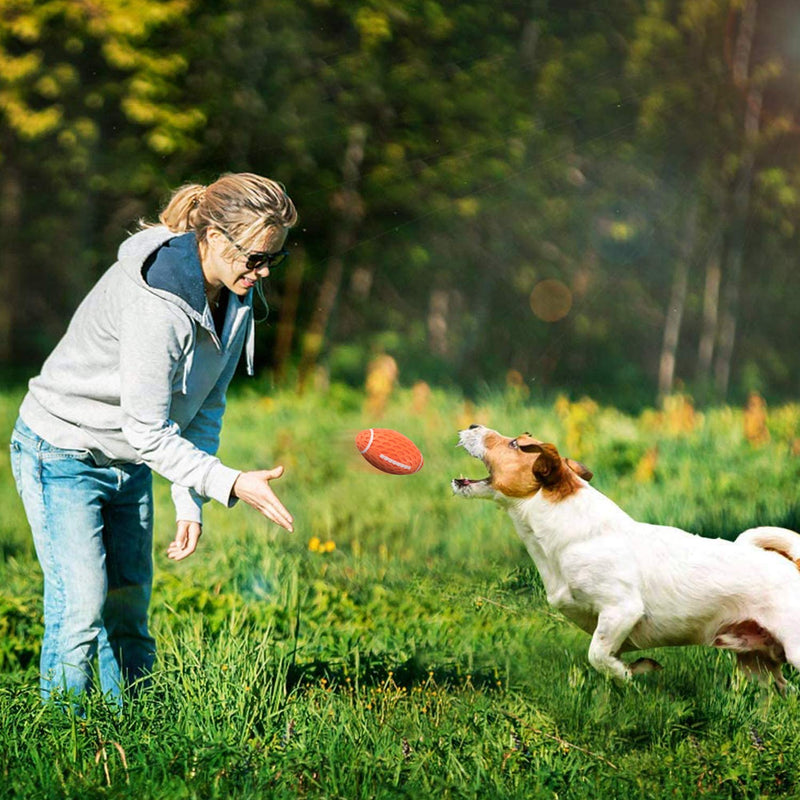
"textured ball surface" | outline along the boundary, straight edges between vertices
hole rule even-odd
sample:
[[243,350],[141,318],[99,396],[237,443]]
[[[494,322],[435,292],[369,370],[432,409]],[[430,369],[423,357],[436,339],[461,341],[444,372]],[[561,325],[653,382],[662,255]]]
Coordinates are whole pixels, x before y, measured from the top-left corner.
[[411,474],[420,470],[423,464],[423,456],[415,444],[405,436],[392,429],[372,428],[360,431],[355,438],[355,443],[358,450],[369,463],[381,471],[392,474]]

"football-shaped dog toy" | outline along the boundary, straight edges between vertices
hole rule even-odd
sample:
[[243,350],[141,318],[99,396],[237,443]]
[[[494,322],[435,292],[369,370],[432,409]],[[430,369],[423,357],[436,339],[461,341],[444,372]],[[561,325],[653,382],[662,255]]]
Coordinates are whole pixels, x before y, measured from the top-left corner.
[[405,436],[394,430],[381,428],[371,428],[360,431],[355,438],[355,443],[358,450],[369,463],[381,471],[392,474],[411,474],[420,470],[423,464],[423,456],[415,444]]

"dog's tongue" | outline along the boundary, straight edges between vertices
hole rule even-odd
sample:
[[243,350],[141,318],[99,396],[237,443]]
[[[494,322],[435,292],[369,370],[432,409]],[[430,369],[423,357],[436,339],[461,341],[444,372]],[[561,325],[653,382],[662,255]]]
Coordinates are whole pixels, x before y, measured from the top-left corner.
[[464,477],[460,477],[455,479],[456,483],[462,486],[470,485],[474,483],[479,483],[483,481],[477,480]]

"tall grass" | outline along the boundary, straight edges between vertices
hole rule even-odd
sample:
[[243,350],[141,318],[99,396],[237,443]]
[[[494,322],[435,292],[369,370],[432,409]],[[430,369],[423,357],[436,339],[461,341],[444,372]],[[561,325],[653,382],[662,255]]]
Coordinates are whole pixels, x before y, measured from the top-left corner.
[[[398,392],[378,419],[365,413],[362,394],[336,386],[323,395],[240,391],[229,402],[221,454],[226,462],[247,469],[283,463],[288,471],[273,487],[297,519],[293,536],[271,525],[250,509],[208,506],[199,552],[183,563],[170,563],[163,552],[173,533],[167,484],[157,479],[156,583],[151,613],[160,655],[152,686],[116,715],[95,697],[81,721],[39,706],[35,666],[41,633],[41,581],[21,508],[3,455],[0,581],[0,797],[164,797],[475,798],[714,797],[797,796],[800,792],[800,730],[797,694],[782,699],[739,678],[727,654],[698,648],[659,652],[664,669],[621,689],[595,673],[586,662],[588,638],[547,607],[538,577],[506,517],[490,504],[452,498],[448,479],[462,473],[479,478],[484,468],[455,447],[457,429],[478,420],[505,432],[532,431],[593,468],[595,484],[638,518],[678,525],[708,535],[729,537],[750,524],[798,524],[796,496],[800,415],[796,406],[770,410],[765,439],[748,440],[742,410],[725,408],[698,414],[684,403],[634,418],[587,402],[532,403],[510,393],[489,394],[476,407],[451,394]],[[357,429],[374,425],[397,428],[420,444],[426,465],[416,476],[394,477],[374,472],[352,446]],[[10,431],[20,396],[0,397],[0,424]]]

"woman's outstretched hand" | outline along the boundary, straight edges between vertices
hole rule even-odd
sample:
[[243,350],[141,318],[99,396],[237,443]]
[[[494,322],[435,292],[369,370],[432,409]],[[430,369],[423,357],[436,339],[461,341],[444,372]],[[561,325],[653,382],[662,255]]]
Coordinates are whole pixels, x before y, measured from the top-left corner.
[[173,560],[181,560],[189,556],[195,552],[199,539],[202,533],[202,527],[199,523],[182,520],[177,521],[176,537],[169,545],[167,551],[168,557]]
[[239,475],[233,486],[232,492],[234,496],[242,500],[255,508],[265,516],[290,532],[293,532],[293,517],[278,499],[270,486],[270,481],[280,478],[284,471],[283,466],[278,466],[272,469],[244,472]]

